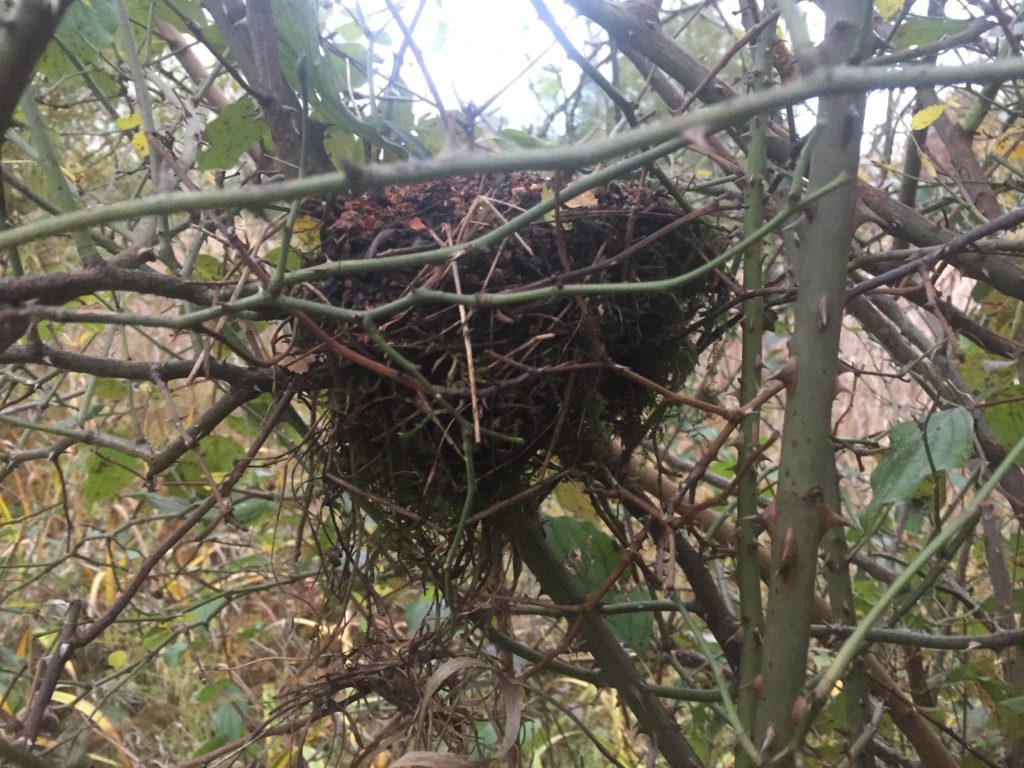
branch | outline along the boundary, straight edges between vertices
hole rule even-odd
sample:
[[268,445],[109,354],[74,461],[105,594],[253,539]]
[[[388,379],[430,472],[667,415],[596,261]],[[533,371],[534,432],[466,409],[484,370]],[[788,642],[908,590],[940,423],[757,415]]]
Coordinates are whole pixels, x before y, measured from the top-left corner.
[[32,78],[37,62],[56,31],[63,13],[71,5],[71,0],[11,0],[5,4],[7,12],[0,17],[0,82],[4,86],[0,90],[0,144],[11,123],[12,116],[22,95]]
[[[190,378],[196,371],[195,360],[180,360],[151,363],[126,361],[112,358],[100,358],[67,351],[45,344],[30,345],[11,347],[0,355],[0,365],[44,364],[60,370],[89,374],[100,377],[136,381],[169,381]],[[238,387],[256,387],[269,385],[277,379],[273,369],[257,369],[238,366],[214,360],[205,361],[198,371],[202,377],[224,381]]]
[[[711,76],[711,72],[706,65],[692,56],[673,39],[660,31],[656,19],[649,20],[626,8],[603,0],[566,0],[570,5],[602,26],[628,52],[638,52],[686,88],[694,91],[704,103],[715,104],[726,100],[730,105],[742,100],[725,82]],[[952,238],[952,234],[935,225],[913,208],[894,199],[887,193],[861,181],[857,188],[862,199],[879,219],[878,224],[889,234],[919,246],[938,245]],[[1024,298],[1024,270],[1016,263],[1001,256],[968,254],[949,260],[953,265],[970,277],[980,280],[1016,298]],[[889,76],[896,72],[925,71],[933,67],[882,70],[877,59],[865,63],[861,71],[874,71]],[[786,163],[789,159],[785,143],[768,142],[769,157],[775,162]],[[809,75],[772,89],[767,93],[775,94],[785,91],[798,83],[816,79],[822,73],[815,71]],[[921,80],[906,85],[922,87],[933,83]],[[866,84],[863,90],[889,87],[879,84]],[[767,107],[781,107],[799,100],[793,100],[786,103],[774,103]],[[972,37],[981,33],[972,29]]]
[[[941,768],[955,768],[959,764],[923,716],[900,692],[899,687],[876,657],[867,652],[862,658],[872,694],[882,700],[894,723],[907,738],[925,765]],[[649,464],[629,458],[629,475],[666,505],[679,491],[665,475]],[[731,521],[722,521],[714,510],[706,509],[698,513],[692,523],[724,547],[735,547],[737,542],[737,528]],[[812,612],[815,622],[831,625],[835,621],[829,607],[820,597],[812,596]],[[762,580],[767,582],[771,575],[770,556],[766,549],[755,543],[754,555],[758,563]]]
[[74,643],[75,648],[84,647],[101,635],[125,610],[145,583],[152,571],[163,559],[205,516],[216,504],[218,499],[227,496],[241,478],[276,426],[282,414],[291,402],[289,395],[280,399],[274,410],[267,418],[260,433],[249,447],[244,457],[235,463],[235,467],[218,487],[218,492],[209,494],[166,538],[161,540],[139,565],[131,580],[103,614],[79,633]]
[[208,435],[240,406],[261,394],[261,390],[250,388],[235,388],[228,391],[224,396],[208,409],[187,429],[186,434],[176,439],[161,451],[155,454],[148,461],[147,480],[152,479],[175,464],[188,451],[198,446],[200,441]]
[[230,290],[224,293],[209,284],[194,282],[144,269],[129,269],[111,266],[102,266],[77,272],[14,277],[0,279],[0,304],[19,304],[35,300],[47,304],[62,304],[78,297],[103,291],[124,290],[176,299],[207,307],[221,300],[229,300]]
[[[196,192],[165,193],[43,219],[0,233],[0,249],[67,232],[144,216],[237,207],[260,208],[272,203],[307,197],[318,198],[345,191],[355,193],[390,185],[432,181],[453,176],[522,171],[574,171],[619,157],[643,147],[673,141],[675,150],[689,144],[692,130],[713,132],[745,122],[758,113],[821,96],[847,94],[918,85],[936,85],[966,82],[981,83],[1024,78],[1024,58],[952,67],[921,66],[887,70],[845,65],[815,70],[811,75],[769,90],[751,94],[612,137],[567,147],[527,150],[502,156],[468,152],[424,161],[390,163],[366,167],[347,166],[347,170],[235,190],[213,189]],[[903,206],[905,216],[928,221],[913,209]]]
[[[641,729],[648,734],[668,764],[674,768],[700,768],[703,764],[664,705],[650,691],[632,660],[612,634],[606,622],[598,614],[581,614],[580,630],[601,671],[602,677],[615,687],[624,702],[637,719]],[[537,520],[527,520],[514,528],[512,536],[516,551],[536,577],[544,590],[559,604],[585,604],[588,598],[549,545]]]

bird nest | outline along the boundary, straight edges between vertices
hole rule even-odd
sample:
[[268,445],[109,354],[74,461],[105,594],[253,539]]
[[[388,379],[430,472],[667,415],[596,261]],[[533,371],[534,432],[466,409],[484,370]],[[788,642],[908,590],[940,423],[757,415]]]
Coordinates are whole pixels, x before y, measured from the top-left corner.
[[[447,541],[471,491],[476,512],[522,491],[554,464],[583,468],[612,437],[639,441],[659,387],[679,388],[692,370],[700,350],[723,331],[704,319],[709,308],[723,301],[724,288],[713,272],[669,290],[643,290],[636,284],[679,276],[701,266],[717,253],[719,235],[706,223],[685,214],[664,194],[636,181],[613,183],[562,203],[557,211],[481,248],[477,239],[555,194],[548,179],[525,173],[471,180],[457,179],[388,188],[333,204],[322,219],[320,261],[365,260],[368,268],[328,279],[318,289],[335,306],[363,311],[391,304],[396,310],[370,324],[324,321],[321,327],[335,342],[311,335],[296,341],[318,351],[310,375],[319,414],[310,456],[332,500],[367,507],[375,521],[412,542],[411,530],[426,537],[421,543],[427,558]],[[425,264],[403,256],[458,245],[445,260]],[[568,286],[587,286],[588,295],[569,295]]]

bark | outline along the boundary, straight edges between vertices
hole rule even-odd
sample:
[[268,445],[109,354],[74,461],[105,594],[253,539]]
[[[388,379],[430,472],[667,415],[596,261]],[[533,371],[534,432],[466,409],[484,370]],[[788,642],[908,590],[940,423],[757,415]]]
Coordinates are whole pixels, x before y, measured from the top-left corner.
[[[288,176],[296,176],[301,160],[301,106],[296,95],[285,79],[278,60],[278,40],[270,0],[249,0],[244,4],[239,0],[232,2],[205,2],[204,6],[214,19],[220,32],[228,42],[249,85],[258,100],[277,149],[277,155],[282,162],[281,171]],[[306,170],[311,173],[326,173],[335,169],[323,146],[323,126],[309,120],[310,139],[307,143]]]
[[56,31],[62,16],[72,0],[12,0],[0,15],[0,82],[3,86],[0,90],[0,144],[11,123],[12,117],[21,97],[31,80],[40,57]]
[[[619,5],[603,0],[565,0],[570,6],[602,26],[619,45],[645,57],[683,87],[697,92],[698,98],[706,104],[714,104],[734,97],[736,93],[728,84],[717,78],[709,78],[709,69],[658,28],[655,20],[634,9],[641,8],[647,3],[637,2],[631,6]],[[896,238],[920,247],[942,244],[953,239],[954,234],[935,224],[912,207],[860,180],[857,187],[863,212],[886,232]],[[991,285],[1007,295],[1024,300],[1024,268],[1015,259],[991,253],[964,253],[950,256],[949,262],[966,275]],[[789,141],[768,141],[768,151],[770,159],[781,164],[789,163]],[[783,136],[784,132],[774,129],[774,136]]]
[[[781,755],[782,764],[792,764],[795,757],[790,740],[799,716],[811,703],[803,692],[820,540],[830,504],[838,498],[837,476],[831,443],[833,391],[838,370],[839,339],[846,294],[845,283],[850,243],[855,229],[856,176],[859,162],[865,97],[839,96],[820,99],[818,117],[819,139],[812,152],[809,192],[818,189],[844,173],[852,181],[809,210],[789,259],[798,292],[789,364],[790,376],[782,442],[771,577],[766,614],[763,670],[764,696],[757,718],[756,741],[769,755]],[[819,50],[827,65],[846,63],[862,54],[863,29],[870,19],[871,2],[825,2],[827,37]]]
[[[946,747],[934,728],[901,691],[900,687],[872,653],[864,653],[862,660],[871,694],[882,701],[890,718],[915,750],[923,765],[933,768],[955,768],[959,763]],[[653,467],[633,459],[629,464],[630,477],[651,494],[665,502],[675,497],[678,489],[671,481]],[[722,522],[714,510],[707,509],[698,512],[691,524],[712,537],[715,542],[726,547],[735,547],[739,534],[734,524],[728,521]],[[811,614],[816,624],[834,625],[834,618],[829,607],[820,597],[814,596],[811,601]],[[762,580],[768,582],[771,577],[771,560],[769,552],[758,546],[756,553]]]

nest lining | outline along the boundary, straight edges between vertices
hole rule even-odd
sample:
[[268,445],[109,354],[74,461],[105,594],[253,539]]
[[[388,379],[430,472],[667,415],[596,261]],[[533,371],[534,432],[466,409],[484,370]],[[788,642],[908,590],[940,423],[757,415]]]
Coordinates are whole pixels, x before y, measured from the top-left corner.
[[[701,338],[689,339],[683,331],[722,298],[723,288],[711,273],[672,292],[627,294],[583,299],[560,295],[502,309],[418,304],[379,324],[385,342],[419,371],[464,420],[485,430],[472,448],[479,508],[523,489],[553,452],[564,465],[583,465],[611,435],[637,439],[645,413],[655,401],[649,389],[614,371],[621,365],[662,386],[679,387],[695,365],[697,353],[717,331],[706,327]],[[363,310],[425,287],[466,294],[511,292],[544,281],[548,284],[654,281],[688,272],[715,255],[716,233],[698,220],[676,229],[628,258],[613,257],[682,215],[669,198],[637,182],[620,182],[598,189],[560,211],[560,236],[553,219],[533,223],[491,250],[441,264],[329,279],[320,288],[337,305]],[[414,511],[435,531],[458,518],[467,483],[461,428],[452,414],[410,388],[323,350],[311,372],[312,387],[327,406],[311,450],[322,474],[345,478],[372,496]],[[458,179],[389,188],[334,204],[323,217],[320,260],[368,258],[467,242],[553,194],[547,179],[522,173],[472,180]],[[325,323],[323,328],[347,347],[378,361],[387,360],[362,327]],[[515,443],[494,436],[494,432],[518,439]]]

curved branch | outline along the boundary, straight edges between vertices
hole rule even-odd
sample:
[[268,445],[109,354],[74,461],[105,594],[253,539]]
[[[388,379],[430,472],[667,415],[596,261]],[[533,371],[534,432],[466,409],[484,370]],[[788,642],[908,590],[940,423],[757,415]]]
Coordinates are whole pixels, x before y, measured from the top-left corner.
[[[0,365],[11,364],[41,364],[65,371],[89,374],[101,377],[135,381],[175,380],[187,378],[196,371],[196,363],[192,360],[180,360],[149,363],[96,357],[67,351],[45,344],[31,345],[15,346],[0,354]],[[203,364],[197,371],[201,377],[225,381],[237,387],[254,387],[271,383],[276,379],[274,369],[247,368],[213,360]]]
[[[574,146],[528,150],[504,155],[467,152],[425,161],[408,161],[369,166],[348,166],[346,170],[235,190],[221,189],[159,194],[35,221],[0,233],[0,250],[48,236],[148,215],[203,211],[207,209],[239,207],[259,208],[275,202],[328,195],[344,191],[355,193],[390,185],[432,181],[453,176],[533,170],[538,171],[575,170],[614,159],[643,147],[672,142],[666,153],[687,145],[696,131],[714,132],[743,123],[758,113],[821,96],[848,94],[899,87],[1003,81],[1024,77],[1024,59],[1008,59],[995,62],[948,67],[919,66],[885,70],[870,67],[845,65],[820,69],[786,84],[672,118],[619,135]],[[905,218],[930,222],[912,208],[896,203]]]
[[[194,282],[144,269],[130,269],[111,266],[102,266],[75,272],[24,276],[0,279],[0,304],[19,304],[34,300],[47,304],[62,304],[73,299],[101,291],[122,290],[171,298],[203,306],[210,306],[222,298],[220,289],[205,283]],[[227,292],[222,297],[228,299],[231,293]]]
[[172,466],[188,451],[198,446],[200,441],[209,434],[238,408],[245,403],[261,394],[261,390],[253,388],[233,388],[195,420],[193,424],[186,430],[186,434],[174,440],[162,450],[152,456],[148,461],[147,480],[151,479]]

